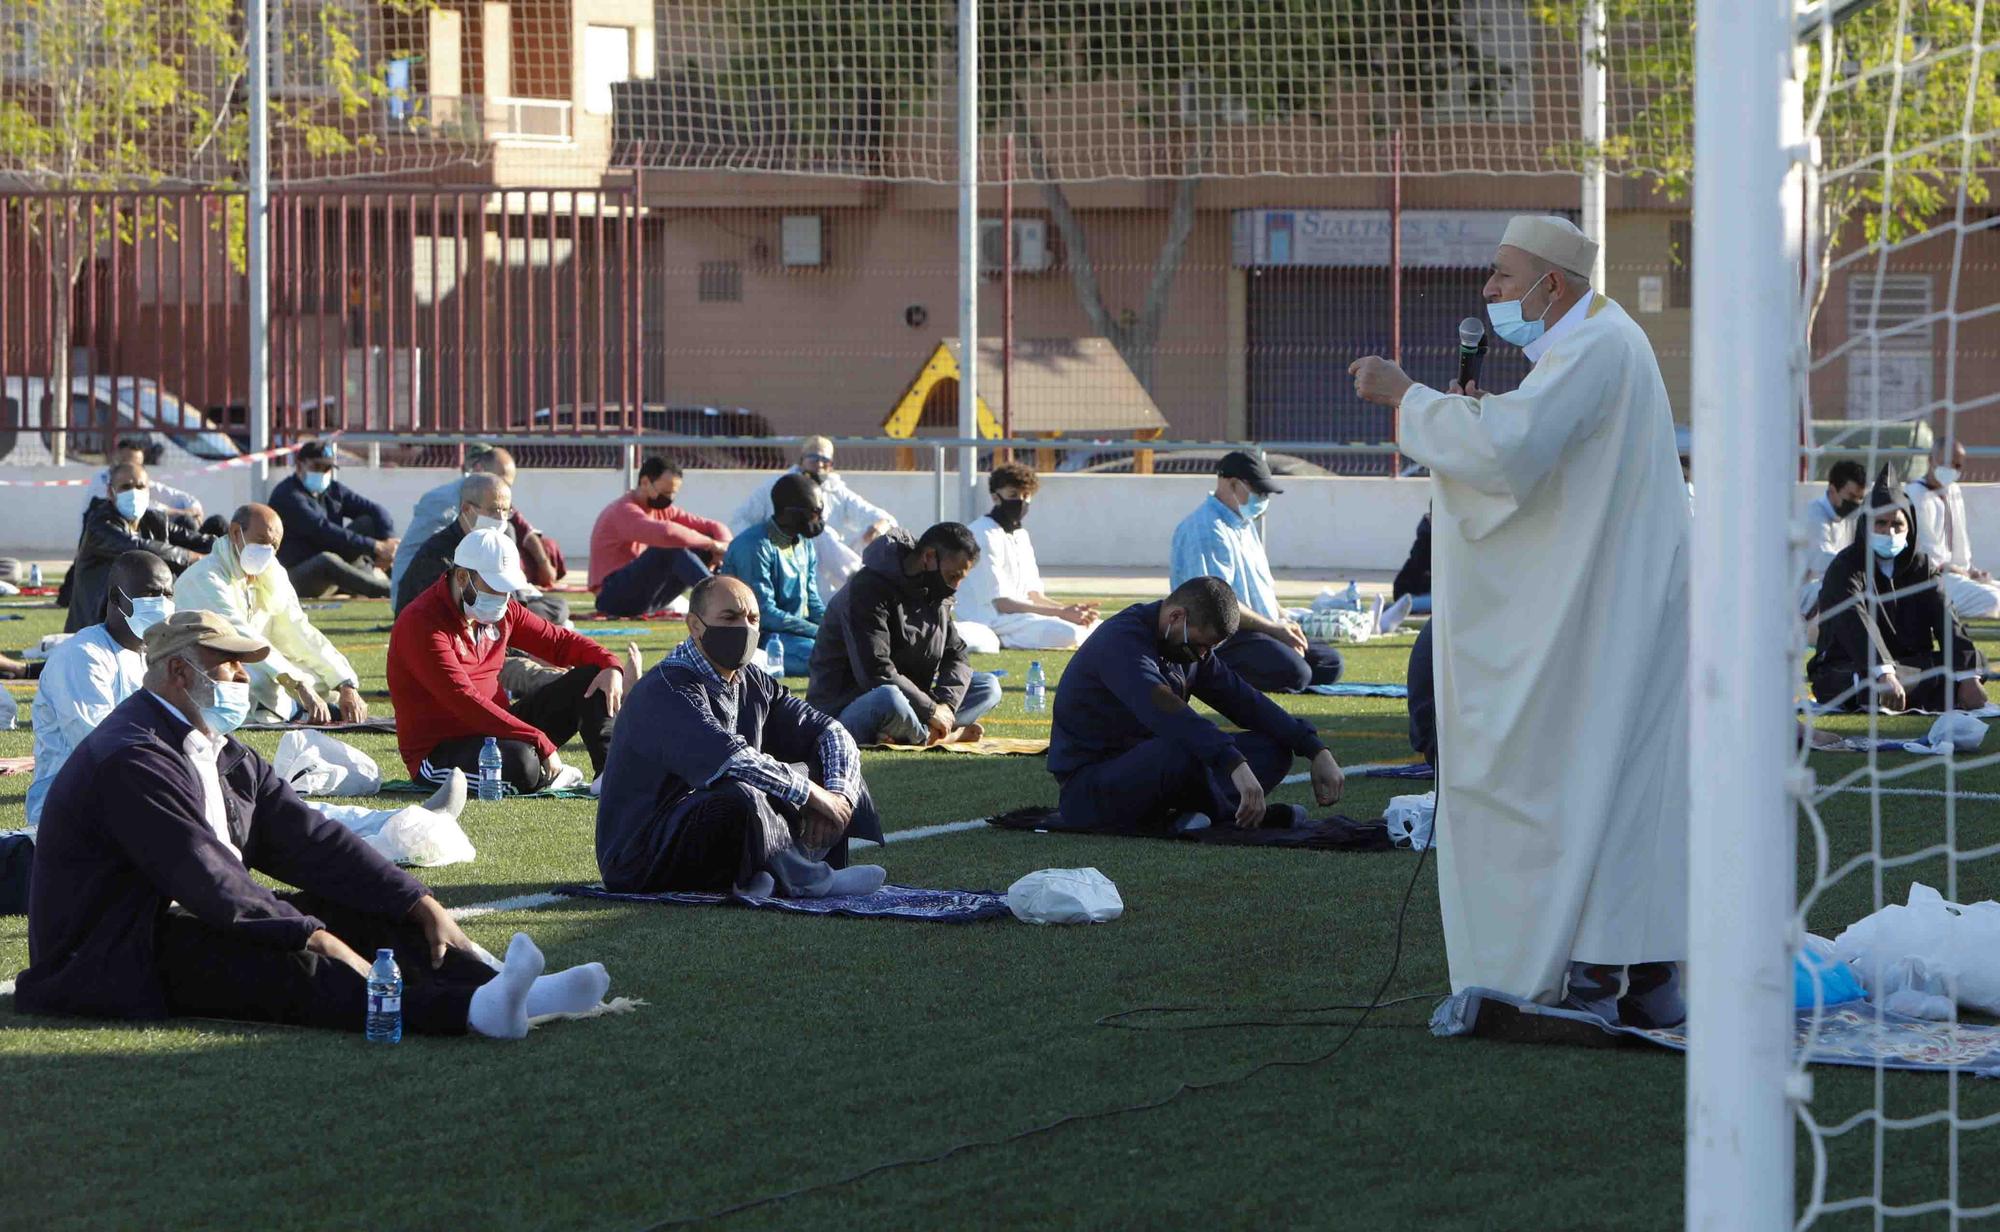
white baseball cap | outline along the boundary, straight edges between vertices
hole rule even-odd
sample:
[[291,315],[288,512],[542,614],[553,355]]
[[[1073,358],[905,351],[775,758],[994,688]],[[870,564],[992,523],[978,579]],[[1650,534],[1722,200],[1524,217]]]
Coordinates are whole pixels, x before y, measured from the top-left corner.
[[488,528],[473,531],[462,538],[454,553],[452,565],[474,571],[486,587],[495,592],[510,595],[528,588],[529,584],[523,571],[517,546],[504,530]]

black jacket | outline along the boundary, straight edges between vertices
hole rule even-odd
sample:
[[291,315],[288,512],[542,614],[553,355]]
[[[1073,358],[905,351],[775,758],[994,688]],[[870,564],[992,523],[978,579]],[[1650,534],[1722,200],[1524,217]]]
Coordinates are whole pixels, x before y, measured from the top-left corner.
[[452,558],[458,545],[467,534],[456,516],[447,525],[424,542],[406,568],[400,585],[392,597],[392,613],[398,613],[450,571]]
[[1941,664],[1946,646],[1950,647],[1953,672],[1979,670],[1982,661],[1978,649],[1945,600],[1936,570],[1916,546],[1914,534],[1903,552],[1894,559],[1888,579],[1875,568],[1865,519],[1862,534],[1829,564],[1820,595],[1820,618],[1817,651],[1807,668],[1812,678],[1869,676],[1881,653],[1871,654],[1871,626],[1891,658],[1900,665],[1926,667]]
[[863,552],[863,566],[828,603],[809,664],[808,704],[835,718],[859,696],[888,683],[901,689],[921,719],[927,718],[936,703],[958,710],[972,676],[966,647],[953,627],[954,600],[928,601],[921,596],[918,579],[904,575],[903,563],[916,546],[907,531],[895,530],[877,538]]
[[1406,595],[1419,596],[1429,595],[1432,591],[1431,568],[1431,516],[1428,512],[1420,521],[1407,559],[1394,579],[1392,587],[1392,599],[1398,599]]
[[172,901],[215,928],[276,950],[299,951],[322,926],[252,878],[252,868],[352,909],[401,920],[428,891],[346,828],[306,805],[255,752],[231,738],[220,755],[218,768],[229,832],[241,858],[207,826],[199,776],[181,748],[190,728],[148,690],[127,698],[77,747],[52,785],[37,836],[29,905],[29,967],[17,980],[16,1004],[24,1012],[143,1018],[166,1017],[169,1007],[156,967],[155,929]]
[[149,509],[135,524],[126,521],[111,500],[95,498],[86,510],[83,527],[70,577],[66,631],[73,633],[103,620],[109,569],[118,556],[133,550],[146,550],[162,558],[176,576],[213,547],[214,537],[200,533],[192,519]]

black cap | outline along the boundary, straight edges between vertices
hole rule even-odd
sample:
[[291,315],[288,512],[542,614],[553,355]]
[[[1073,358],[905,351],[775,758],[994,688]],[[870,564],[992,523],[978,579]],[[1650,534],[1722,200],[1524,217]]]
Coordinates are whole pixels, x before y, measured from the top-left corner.
[[1248,451],[1239,450],[1228,453],[1219,461],[1216,473],[1220,477],[1245,481],[1255,493],[1269,495],[1282,494],[1283,490],[1275,485],[1273,474],[1264,458]]
[[297,454],[298,461],[306,462],[329,459],[337,459],[331,443],[316,440],[307,442],[300,447]]

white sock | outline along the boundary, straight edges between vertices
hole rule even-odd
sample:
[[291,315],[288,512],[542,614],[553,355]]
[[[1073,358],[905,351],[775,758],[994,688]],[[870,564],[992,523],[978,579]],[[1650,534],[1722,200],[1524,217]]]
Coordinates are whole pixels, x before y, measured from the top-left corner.
[[574,1014],[586,1012],[598,1005],[608,991],[610,983],[608,973],[602,964],[593,962],[573,967],[561,972],[544,975],[534,980],[527,995],[525,1009],[527,1017],[533,1018],[548,1014]]
[[867,895],[878,891],[886,881],[886,871],[882,866],[870,865],[855,865],[846,868],[833,871],[830,883],[826,891],[826,896]]
[[528,1031],[526,1004],[533,985],[546,967],[544,956],[525,933],[516,933],[508,947],[501,971],[496,977],[475,991],[469,1007],[467,1025],[473,1032],[497,1039],[522,1039]]
[[455,820],[461,814],[466,801],[467,789],[466,778],[462,770],[452,768],[444,782],[421,806],[433,812],[441,813]]

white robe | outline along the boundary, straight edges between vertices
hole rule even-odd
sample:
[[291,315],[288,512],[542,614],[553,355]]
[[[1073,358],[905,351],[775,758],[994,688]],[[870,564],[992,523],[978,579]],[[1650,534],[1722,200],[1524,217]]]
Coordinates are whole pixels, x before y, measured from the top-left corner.
[[1617,304],[1595,294],[1557,325],[1520,390],[1476,400],[1415,385],[1400,404],[1400,450],[1433,472],[1434,651],[1440,754],[1437,830],[1441,910],[1454,992],[1478,986],[1548,1003],[1560,998],[1571,961],[1616,965],[1685,959],[1688,909],[1688,676],[1690,515],[1666,392],[1647,337]]
[[1949,605],[1961,619],[1984,619],[2000,613],[2000,583],[1975,581],[1964,572],[1974,567],[1964,498],[1957,482],[1933,491],[1922,479],[1907,483],[1905,492],[1911,501],[1917,548],[1943,574],[1941,581]]

